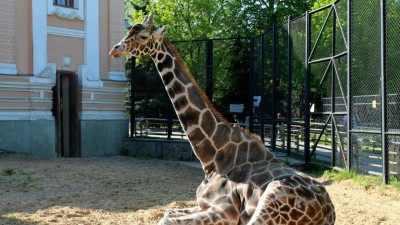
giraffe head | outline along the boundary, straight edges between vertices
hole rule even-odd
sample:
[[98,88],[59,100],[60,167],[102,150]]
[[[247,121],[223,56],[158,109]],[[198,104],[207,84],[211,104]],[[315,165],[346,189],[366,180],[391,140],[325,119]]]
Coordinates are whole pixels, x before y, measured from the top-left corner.
[[132,27],[127,35],[117,44],[110,50],[109,54],[115,57],[118,57],[126,55],[130,55],[135,57],[139,57],[145,55],[152,55],[158,49],[159,43],[163,41],[164,36],[166,33],[166,26],[158,28],[153,25],[153,15],[145,16],[145,17],[141,24],[136,24]]

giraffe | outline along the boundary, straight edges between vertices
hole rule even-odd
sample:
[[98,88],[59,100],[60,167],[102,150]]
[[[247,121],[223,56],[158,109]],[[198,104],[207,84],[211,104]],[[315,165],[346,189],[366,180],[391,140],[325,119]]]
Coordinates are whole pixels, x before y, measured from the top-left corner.
[[139,57],[145,55],[150,55],[154,62],[170,99],[196,156],[199,160],[206,175],[196,191],[197,203],[196,207],[184,209],[171,209],[166,211],[163,218],[159,221],[159,225],[176,224],[210,225],[265,224],[334,224],[335,217],[334,207],[324,186],[307,175],[287,166],[281,162],[266,148],[262,142],[248,131],[232,127],[213,106],[199,87],[183,62],[174,46],[165,39],[166,26],[158,28],[153,25],[153,18],[152,15],[145,17],[141,24],[135,24],[124,38],[110,50],[110,55],[117,57],[128,55]]

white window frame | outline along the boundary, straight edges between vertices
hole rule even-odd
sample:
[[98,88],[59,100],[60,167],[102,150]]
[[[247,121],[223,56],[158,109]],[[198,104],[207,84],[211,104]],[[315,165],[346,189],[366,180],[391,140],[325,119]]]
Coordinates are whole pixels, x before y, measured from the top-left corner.
[[47,13],[50,15],[55,15],[61,18],[71,20],[76,19],[80,20],[84,20],[84,0],[79,0],[78,3],[78,8],[71,8],[59,6],[53,4],[53,0],[47,0]]
[[54,4],[54,2],[57,2],[61,0],[53,0],[53,4],[55,5],[69,8],[73,8],[78,9],[79,6],[78,2],[79,4],[79,0],[77,0],[73,2],[75,4],[72,6],[70,6],[66,4],[72,0],[62,0],[64,3],[64,5],[60,4]]

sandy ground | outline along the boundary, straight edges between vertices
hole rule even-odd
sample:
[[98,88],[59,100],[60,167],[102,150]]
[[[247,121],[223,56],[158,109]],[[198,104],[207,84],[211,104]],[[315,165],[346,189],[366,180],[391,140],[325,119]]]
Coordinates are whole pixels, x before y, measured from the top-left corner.
[[[61,159],[42,159],[20,155],[0,154],[0,224],[133,224],[137,225],[154,224],[162,217],[165,210],[169,208],[187,207],[195,205],[195,190],[204,177],[201,169],[190,167],[177,162],[157,160],[139,160],[129,157],[89,158]],[[391,224],[396,225],[400,224],[400,194],[392,190],[381,190],[373,189],[367,191],[352,181],[332,182],[318,178],[325,183],[335,205],[337,216],[336,224],[340,225],[345,224]],[[11,175],[5,174],[7,170]]]

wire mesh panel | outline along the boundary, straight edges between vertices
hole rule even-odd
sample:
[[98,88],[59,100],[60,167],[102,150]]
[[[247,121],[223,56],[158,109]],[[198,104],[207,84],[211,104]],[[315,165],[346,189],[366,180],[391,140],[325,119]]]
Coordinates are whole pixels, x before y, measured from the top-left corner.
[[311,115],[310,120],[310,131],[309,129],[310,144],[312,160],[316,160],[329,163],[331,160],[331,149],[324,146],[323,147],[320,141],[322,137],[331,141],[329,147],[332,142],[332,132],[327,125],[330,125],[332,109],[332,90],[333,66],[331,60],[317,61],[331,57],[334,53],[332,52],[333,46],[333,39],[332,39],[334,11],[332,7],[322,10],[317,11],[310,15],[310,40],[310,44],[311,50],[309,58],[309,63],[315,61],[317,62],[310,65],[310,100],[309,110]]
[[399,63],[400,59],[400,37],[398,32],[400,25],[400,5],[398,1],[392,0],[386,1],[386,29],[387,33],[386,38],[386,58],[387,78],[386,89],[387,97],[386,110],[387,126],[388,132],[395,135],[386,135],[386,144],[388,152],[388,171],[390,175],[400,180],[400,84],[400,67]]
[[338,53],[342,52],[347,51],[347,42],[348,44],[347,37],[347,20],[348,16],[347,9],[347,0],[339,0],[334,3],[333,8],[334,6],[335,17],[334,19],[336,23],[335,28],[335,33],[334,31],[335,36],[334,41],[335,39],[335,52]]
[[166,111],[167,105],[167,97],[166,92],[159,75],[152,61],[145,61],[136,66],[136,73],[134,79],[134,85],[133,89],[135,93],[135,112],[137,117],[150,117],[159,118]]
[[253,66],[254,64],[253,71],[253,77],[252,81],[253,81],[252,87],[253,103],[253,133],[257,134],[257,135],[261,136],[262,130],[262,119],[263,117],[262,104],[265,104],[265,99],[262,98],[263,92],[264,91],[263,80],[262,63],[262,45],[263,41],[262,38],[262,34],[254,38],[254,49]]
[[400,135],[388,135],[387,139],[388,139],[387,145],[388,147],[388,152],[389,158],[388,167],[389,175],[396,178],[400,181]]
[[273,29],[263,34],[264,44],[263,51],[264,49],[264,67],[263,65],[264,73],[264,82],[263,103],[262,101],[264,111],[263,114],[263,118],[265,133],[264,138],[266,146],[272,147],[272,140],[272,130],[273,126],[272,122],[273,114],[272,116],[273,106],[273,75],[272,73],[274,60],[273,59],[274,54],[273,53]]
[[206,90],[206,41],[195,41],[191,42],[190,41],[186,42],[180,42],[174,43],[180,55],[187,66],[189,70],[202,90]]
[[264,47],[263,46],[264,54],[264,60],[263,64],[264,76],[264,89],[263,93],[262,102],[264,111],[262,115],[264,124],[264,140],[266,146],[271,147],[272,145],[272,130],[273,126],[272,122],[273,100],[274,100],[273,95],[273,64],[274,63],[273,58],[274,53],[273,52],[273,30],[269,30],[271,31],[266,32],[262,35]]
[[134,109],[135,121],[131,121],[131,126],[135,125],[135,136],[146,136],[151,135],[164,136],[168,136],[168,121],[176,123],[172,132],[182,137],[183,133],[178,121],[176,115],[173,111],[172,106],[166,92],[159,75],[152,61],[148,58],[144,58],[135,68],[135,74],[132,80],[133,84],[133,89],[134,99],[130,99],[136,104]]
[[[250,64],[249,66],[250,42],[248,39],[232,39],[230,40],[213,40],[213,101],[214,105],[223,115],[227,120],[233,122],[233,115],[236,114],[241,124],[245,124],[246,119],[245,117],[249,109],[249,78]],[[241,105],[243,111],[242,113],[230,112],[229,109],[232,104],[237,105]]]
[[[201,88],[206,91],[211,89],[213,103],[229,121],[233,122],[233,114],[238,114],[245,127],[264,138],[264,143],[268,146],[301,158],[318,162],[343,167],[351,162],[351,168],[363,173],[382,174],[388,169],[390,174],[399,178],[400,174],[400,63],[400,37],[398,33],[400,25],[400,3],[396,0],[379,1],[361,0],[354,1],[338,0],[325,7],[307,13],[303,16],[278,26],[252,39],[233,39],[179,42],[175,45]],[[171,108],[162,84],[151,60],[141,59],[135,81],[136,118],[150,116],[156,118],[176,119],[176,115],[166,116]],[[386,5],[384,15],[385,26],[381,34],[380,2]],[[381,56],[381,45],[385,53]],[[210,65],[210,48],[211,52],[212,65]],[[388,167],[383,166],[384,162],[388,162]],[[236,106],[234,112],[228,111]],[[349,3],[350,12],[346,12]],[[387,39],[381,41],[381,35]],[[382,65],[381,59],[387,59]],[[289,143],[292,147],[287,152]],[[350,131],[346,130],[349,123]]]
[[332,19],[334,16],[334,12],[332,6],[323,10],[316,11],[310,15],[311,19],[311,45],[312,47],[310,60],[314,60],[331,56],[332,42]]
[[343,166],[347,163],[346,154],[346,133],[343,129],[342,118],[346,113],[347,107],[347,30],[344,26],[347,19],[347,1],[337,1],[328,7],[313,11],[310,16],[310,54],[308,57],[308,61],[311,73],[310,76],[310,113],[311,117],[310,130],[310,145],[312,152],[313,159],[321,163],[329,163],[336,166]]
[[388,99],[387,110],[388,126],[389,132],[393,132],[400,133],[400,84],[399,86],[400,78],[400,38],[399,34],[400,20],[400,3],[397,1],[391,0],[387,2],[386,23],[387,37],[387,89]]
[[275,69],[276,79],[275,88],[274,99],[275,101],[274,106],[276,107],[275,111],[276,115],[272,115],[276,121],[276,125],[279,129],[276,136],[276,149],[285,152],[287,151],[287,142],[286,144],[287,132],[286,125],[288,113],[287,110],[287,105],[288,83],[287,81],[288,75],[288,25],[289,24],[285,23],[276,28],[276,52],[275,59],[276,65]]
[[292,69],[292,86],[291,95],[292,111],[290,114],[292,121],[304,122],[304,97],[305,89],[304,91],[305,69],[305,16],[303,16],[291,21],[290,28],[291,29],[292,53],[291,63]]
[[352,45],[351,52],[352,59],[351,64],[351,110],[352,118],[346,120],[351,121],[352,130],[351,139],[352,147],[351,151],[352,167],[360,172],[382,174],[382,165],[381,130],[381,82],[380,45],[380,8],[379,1],[373,1],[361,0],[351,2],[351,41]]
[[[162,82],[154,64],[150,57],[145,57],[140,59],[135,68],[135,76],[132,81],[133,83],[133,87],[134,99],[130,99],[135,103],[134,115],[135,113],[135,136],[149,136],[166,137],[183,138],[185,135],[176,114],[173,109],[172,105]],[[184,42],[180,43],[175,43],[179,53],[193,75],[201,87],[205,87],[205,51],[204,42]]]
[[305,76],[305,37],[306,33],[305,28],[306,16],[302,16],[290,21],[290,28],[291,54],[289,59],[291,68],[291,79],[290,102],[290,112],[287,113],[288,118],[290,118],[290,135],[291,147],[290,151],[292,156],[299,158],[304,159],[304,108],[305,88],[304,84]]
[[359,116],[361,121],[357,126],[353,126],[353,130],[363,130],[380,131],[381,124],[380,98],[380,34],[379,1],[360,0],[352,2],[352,22],[351,26],[352,32],[351,36],[352,42],[352,67],[352,101],[353,103],[352,108],[353,112]]

